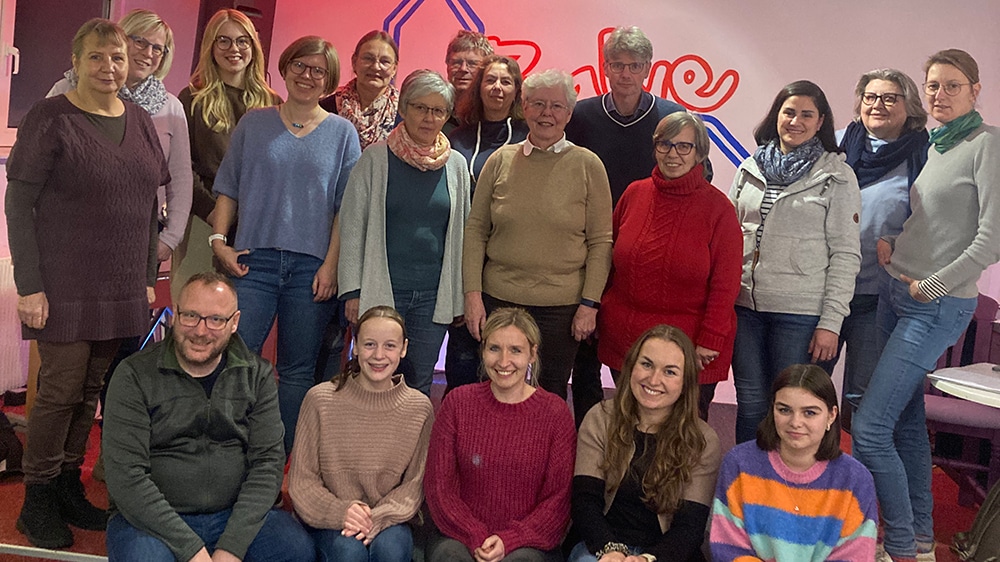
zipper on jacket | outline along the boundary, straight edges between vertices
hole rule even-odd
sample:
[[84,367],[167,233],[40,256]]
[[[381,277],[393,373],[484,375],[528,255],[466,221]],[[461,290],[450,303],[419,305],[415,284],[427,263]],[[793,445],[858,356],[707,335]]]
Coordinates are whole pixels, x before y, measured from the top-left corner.
[[759,260],[759,246],[754,250],[753,257],[751,267],[751,288],[750,292],[751,302],[754,311],[757,311],[754,293],[755,292],[756,284],[754,274],[755,276],[755,270]]

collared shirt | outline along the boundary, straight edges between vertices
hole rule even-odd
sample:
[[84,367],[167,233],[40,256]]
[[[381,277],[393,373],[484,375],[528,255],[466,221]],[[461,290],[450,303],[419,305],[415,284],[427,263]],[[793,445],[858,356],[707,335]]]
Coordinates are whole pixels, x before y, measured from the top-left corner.
[[614,105],[613,97],[612,93],[605,94],[602,101],[606,111],[610,117],[621,124],[625,125],[638,120],[646,114],[652,107],[655,101],[654,97],[651,93],[643,91],[641,94],[639,103],[634,113],[627,116],[621,114]]
[[528,136],[522,143],[524,156],[529,156],[533,150],[537,149],[538,150],[550,151],[558,154],[570,147],[574,146],[574,144],[566,139],[565,132],[561,138],[561,139],[546,149],[543,149],[531,143],[530,138],[530,132]]

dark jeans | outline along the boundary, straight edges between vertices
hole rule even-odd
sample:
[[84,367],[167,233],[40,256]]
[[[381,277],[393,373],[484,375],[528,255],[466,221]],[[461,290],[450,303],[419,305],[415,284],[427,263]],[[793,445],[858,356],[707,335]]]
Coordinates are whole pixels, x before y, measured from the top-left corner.
[[448,338],[446,354],[445,373],[447,384],[446,393],[460,386],[477,382],[479,381],[480,351],[480,344],[470,333],[465,325],[461,324],[457,326],[453,325],[448,327]]
[[576,426],[579,428],[587,412],[604,398],[603,388],[601,380],[601,371],[602,365],[597,356],[597,350],[598,344],[597,340],[591,337],[581,342],[576,355],[572,375],[572,381],[573,403]]
[[525,309],[534,319],[539,328],[542,342],[539,351],[540,373],[532,374],[537,378],[538,386],[563,398],[567,398],[567,386],[579,344],[572,335],[572,321],[579,305],[551,306],[526,306],[497,299],[483,292],[483,300],[487,315],[498,308],[513,307]]
[[850,433],[853,414],[857,409],[874,371],[881,352],[876,319],[879,300],[879,295],[855,295],[850,304],[850,314],[843,322],[841,329],[837,355],[830,361],[835,365],[839,359],[841,351],[846,344],[846,354],[840,412],[841,426]]
[[[266,515],[263,525],[250,545],[243,560],[247,562],[313,562],[316,558],[316,552],[312,539],[302,526],[289,513],[272,508]],[[130,524],[120,513],[108,520],[106,543],[109,562],[117,561],[128,562],[140,561],[147,562],[175,562],[175,556],[164,542]],[[214,552],[217,542],[225,530],[233,510],[205,514],[179,514],[180,518],[205,544],[209,554]]]

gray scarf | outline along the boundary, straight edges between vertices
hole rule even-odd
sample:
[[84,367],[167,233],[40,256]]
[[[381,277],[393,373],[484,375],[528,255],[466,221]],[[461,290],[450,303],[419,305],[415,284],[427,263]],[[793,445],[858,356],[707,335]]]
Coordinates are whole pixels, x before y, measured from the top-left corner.
[[766,144],[757,148],[753,156],[754,159],[769,185],[787,186],[798,180],[806,174],[825,151],[823,146],[818,137],[814,137],[786,154],[781,153],[778,139],[773,140]]

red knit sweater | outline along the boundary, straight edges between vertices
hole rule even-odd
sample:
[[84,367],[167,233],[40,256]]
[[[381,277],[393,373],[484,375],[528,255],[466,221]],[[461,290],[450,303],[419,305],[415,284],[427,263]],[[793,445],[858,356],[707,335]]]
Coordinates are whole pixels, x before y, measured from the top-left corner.
[[506,404],[495,400],[488,382],[460,387],[449,393],[438,412],[432,433],[424,485],[427,503],[434,521],[444,535],[462,542],[471,551],[481,546],[486,537],[496,534],[502,539],[507,554],[524,547],[552,550],[562,542],[569,521],[571,488],[575,457],[576,437],[573,418],[566,401],[539,388],[529,398],[518,404]]
[[699,374],[699,383],[704,384],[726,380],[730,366],[736,323],[734,304],[739,291],[742,268],[742,233],[733,207],[727,196],[703,179],[702,166],[698,165],[691,172],[675,180],[666,180],[656,167],[652,177],[632,183],[617,204],[613,219],[614,239],[613,266],[599,316],[599,359],[612,368],[620,369],[629,347],[646,329],[658,324],[668,324],[680,328],[698,345],[720,352],[720,356]]

